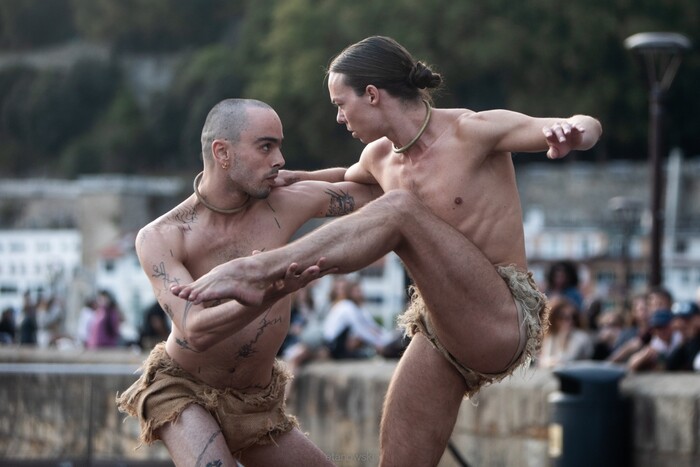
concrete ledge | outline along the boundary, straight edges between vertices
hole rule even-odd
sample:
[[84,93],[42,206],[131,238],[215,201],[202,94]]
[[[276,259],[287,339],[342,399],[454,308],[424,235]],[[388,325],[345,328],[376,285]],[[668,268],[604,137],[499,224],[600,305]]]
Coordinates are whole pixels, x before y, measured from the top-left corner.
[[[145,356],[128,352],[50,352],[0,349],[0,465],[168,465],[168,453],[161,444],[137,449],[138,423],[118,413],[114,404],[115,395],[135,381],[134,373]],[[299,417],[303,429],[338,466],[375,466],[379,458],[379,428],[383,399],[396,363],[379,359],[353,362],[319,362],[305,367],[296,378],[289,403],[289,411]],[[452,437],[453,444],[472,466],[539,467],[550,464],[548,431],[551,411],[548,395],[559,389],[558,379],[549,371],[527,370],[482,391],[476,406],[469,401],[463,403]],[[700,464],[700,374],[667,374],[628,375],[621,381],[620,392],[632,402],[629,423],[632,439],[630,456],[635,467],[688,467]],[[440,463],[441,467],[458,466],[448,451]]]

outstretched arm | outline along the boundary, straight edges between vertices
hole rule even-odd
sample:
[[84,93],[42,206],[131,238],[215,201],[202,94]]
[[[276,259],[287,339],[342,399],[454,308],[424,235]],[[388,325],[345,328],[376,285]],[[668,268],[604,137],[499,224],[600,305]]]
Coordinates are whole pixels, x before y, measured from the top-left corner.
[[462,137],[471,142],[476,141],[484,146],[484,153],[499,152],[534,152],[547,151],[547,156],[553,159],[563,157],[573,150],[588,150],[594,146],[602,134],[602,127],[599,121],[592,117],[578,114],[568,118],[538,118],[507,110],[491,110],[468,115],[461,121]]
[[278,187],[283,186],[287,186],[302,181],[320,181],[333,183],[343,181],[347,170],[346,168],[330,168],[314,171],[302,171],[280,170],[277,177],[274,181],[274,186]]

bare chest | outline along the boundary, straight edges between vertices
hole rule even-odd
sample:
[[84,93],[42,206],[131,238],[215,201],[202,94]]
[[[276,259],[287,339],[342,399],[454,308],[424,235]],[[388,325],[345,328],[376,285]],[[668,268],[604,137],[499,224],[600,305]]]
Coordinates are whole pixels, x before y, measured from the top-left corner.
[[379,178],[380,183],[385,191],[400,189],[409,191],[415,195],[433,212],[445,220],[454,225],[468,213],[468,207],[472,204],[478,190],[474,190],[472,180],[474,176],[471,168],[464,164],[455,164],[445,157],[424,157],[417,159],[412,159],[408,157],[392,157],[384,167]]
[[259,217],[239,224],[194,226],[195,231],[186,241],[187,260],[185,265],[195,279],[206,273],[216,266],[234,259],[251,255],[255,251],[267,251],[281,246],[287,243],[293,232],[293,228],[287,228],[271,216],[259,216]]

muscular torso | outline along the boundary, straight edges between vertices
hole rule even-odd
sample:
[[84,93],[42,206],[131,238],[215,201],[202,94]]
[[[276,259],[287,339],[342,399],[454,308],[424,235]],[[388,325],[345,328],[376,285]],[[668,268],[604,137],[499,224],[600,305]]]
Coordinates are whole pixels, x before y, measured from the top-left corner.
[[371,158],[367,168],[385,192],[395,189],[403,189],[411,191],[435,214],[460,231],[485,253],[494,265],[514,264],[526,269],[521,208],[515,180],[515,175],[510,153],[494,153],[468,139],[469,132],[458,126],[458,118],[465,113],[460,110],[444,110],[439,122],[444,128],[422,153],[413,156],[410,152],[406,155],[394,153],[388,141],[377,141],[377,149],[381,149]]
[[[284,245],[309,216],[291,215],[278,203],[279,197],[273,194],[266,200],[255,200],[244,216],[236,216],[234,223],[229,221],[225,217],[214,215],[191,198],[148,227],[168,231],[169,252],[183,264],[195,280],[218,265],[241,256],[249,256],[254,249],[264,251]],[[213,386],[246,389],[266,386],[269,382],[273,360],[288,330],[290,317],[290,300],[288,297],[279,301],[265,312],[255,318],[241,330],[232,334],[204,351],[198,351],[186,342],[183,331],[174,325],[166,345],[167,353],[185,369],[201,380]],[[192,309],[189,313],[207,313],[206,309],[202,310]],[[170,281],[180,280],[174,276]]]

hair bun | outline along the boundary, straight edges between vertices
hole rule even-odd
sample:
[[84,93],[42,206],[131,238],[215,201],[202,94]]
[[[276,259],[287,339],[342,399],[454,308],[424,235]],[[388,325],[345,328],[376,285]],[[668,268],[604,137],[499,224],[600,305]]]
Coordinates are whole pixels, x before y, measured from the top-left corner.
[[408,79],[409,83],[420,89],[429,88],[435,88],[439,86],[441,82],[441,78],[440,74],[434,73],[422,62],[418,61],[413,66],[409,74]]

